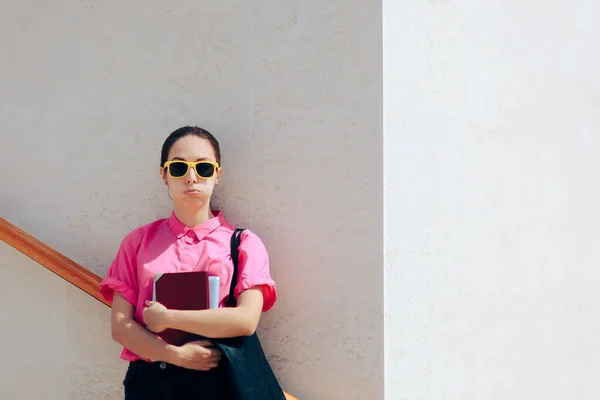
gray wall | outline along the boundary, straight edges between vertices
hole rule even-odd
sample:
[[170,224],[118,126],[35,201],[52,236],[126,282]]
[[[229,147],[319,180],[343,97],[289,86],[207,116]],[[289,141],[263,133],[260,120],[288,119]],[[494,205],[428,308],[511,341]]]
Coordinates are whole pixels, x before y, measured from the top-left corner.
[[0,301],[4,306],[4,310],[0,315],[0,349],[2,353],[0,360],[0,399],[15,400],[92,400],[99,399],[114,400],[123,399],[122,383],[127,365],[119,360],[120,346],[112,341],[106,328],[110,321],[106,306],[0,240]]
[[[0,144],[4,153],[0,161],[0,215],[101,276],[105,274],[123,236],[139,225],[169,214],[169,200],[158,175],[159,149],[168,132],[184,124],[198,124],[214,132],[222,141],[224,174],[215,203],[232,222],[252,228],[262,237],[269,250],[281,300],[263,318],[260,329],[266,349],[285,388],[302,399],[355,399],[380,398],[383,394],[382,192],[381,79],[381,7],[377,2],[351,1],[272,2],[244,1],[194,2],[135,2],[24,1],[2,6],[0,45]],[[109,335],[108,327],[97,335]]]

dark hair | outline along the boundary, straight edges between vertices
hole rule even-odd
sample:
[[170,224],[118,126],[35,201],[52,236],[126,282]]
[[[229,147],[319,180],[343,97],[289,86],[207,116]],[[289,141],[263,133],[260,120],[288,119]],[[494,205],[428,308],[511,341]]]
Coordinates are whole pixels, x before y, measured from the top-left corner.
[[205,139],[210,143],[214,151],[217,163],[220,165],[220,148],[217,139],[209,132],[203,128],[192,126],[185,126],[173,131],[167,138],[163,144],[161,152],[161,168],[168,160],[168,156],[171,149],[175,142],[181,138],[189,135],[193,135],[200,138]]

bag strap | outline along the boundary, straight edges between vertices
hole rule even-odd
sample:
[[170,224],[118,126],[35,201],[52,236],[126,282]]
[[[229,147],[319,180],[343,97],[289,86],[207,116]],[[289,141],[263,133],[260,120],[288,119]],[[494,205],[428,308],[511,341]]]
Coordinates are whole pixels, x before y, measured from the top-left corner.
[[230,243],[231,249],[231,256],[234,268],[231,282],[230,287],[229,296],[227,300],[226,307],[235,307],[237,303],[234,297],[234,293],[236,285],[237,285],[238,277],[239,251],[240,238],[241,234],[245,229],[243,228],[237,228],[232,235]]

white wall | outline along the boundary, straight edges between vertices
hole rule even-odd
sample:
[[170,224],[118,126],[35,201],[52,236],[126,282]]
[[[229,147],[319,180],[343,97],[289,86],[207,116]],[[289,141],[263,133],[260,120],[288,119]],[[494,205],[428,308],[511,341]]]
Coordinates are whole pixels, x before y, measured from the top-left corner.
[[0,240],[0,302],[3,308],[0,318],[1,333],[0,338],[0,399],[21,400],[45,399],[50,400],[117,400],[123,398],[122,383],[126,365],[118,360],[120,349],[106,333],[106,324],[110,324],[105,305],[65,281]]
[[384,1],[384,91],[386,323],[386,399],[506,400],[533,399],[599,399],[600,331],[597,288],[600,277],[597,232],[600,221],[600,186],[597,179],[600,117],[600,54],[598,50],[600,3],[588,1],[520,2],[436,2]]
[[267,351],[285,388],[302,399],[375,399],[383,396],[382,190],[381,139],[381,8],[377,2],[352,1],[268,2],[249,1],[111,2],[44,2],[28,0],[3,6],[0,18],[0,146],[1,216],[98,274],[103,276],[124,234],[138,226],[169,213],[169,200],[157,172],[160,145],[169,132],[184,124],[199,124],[214,132],[222,142],[225,173],[216,203],[231,221],[255,229],[270,249],[273,275],[278,283],[280,302],[263,318],[260,331]]

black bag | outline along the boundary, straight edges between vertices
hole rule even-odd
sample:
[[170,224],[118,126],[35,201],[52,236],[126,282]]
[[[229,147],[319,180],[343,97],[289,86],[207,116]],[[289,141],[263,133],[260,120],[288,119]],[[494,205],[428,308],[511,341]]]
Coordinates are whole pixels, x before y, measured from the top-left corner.
[[[221,360],[223,371],[229,384],[229,395],[228,400],[285,400],[285,396],[266,358],[256,332],[252,335],[230,338],[212,339],[214,344],[222,353]],[[237,228],[231,238],[231,253],[234,269],[228,298],[226,303],[226,307],[236,307],[234,292],[238,278],[238,252],[240,234],[244,229]]]

